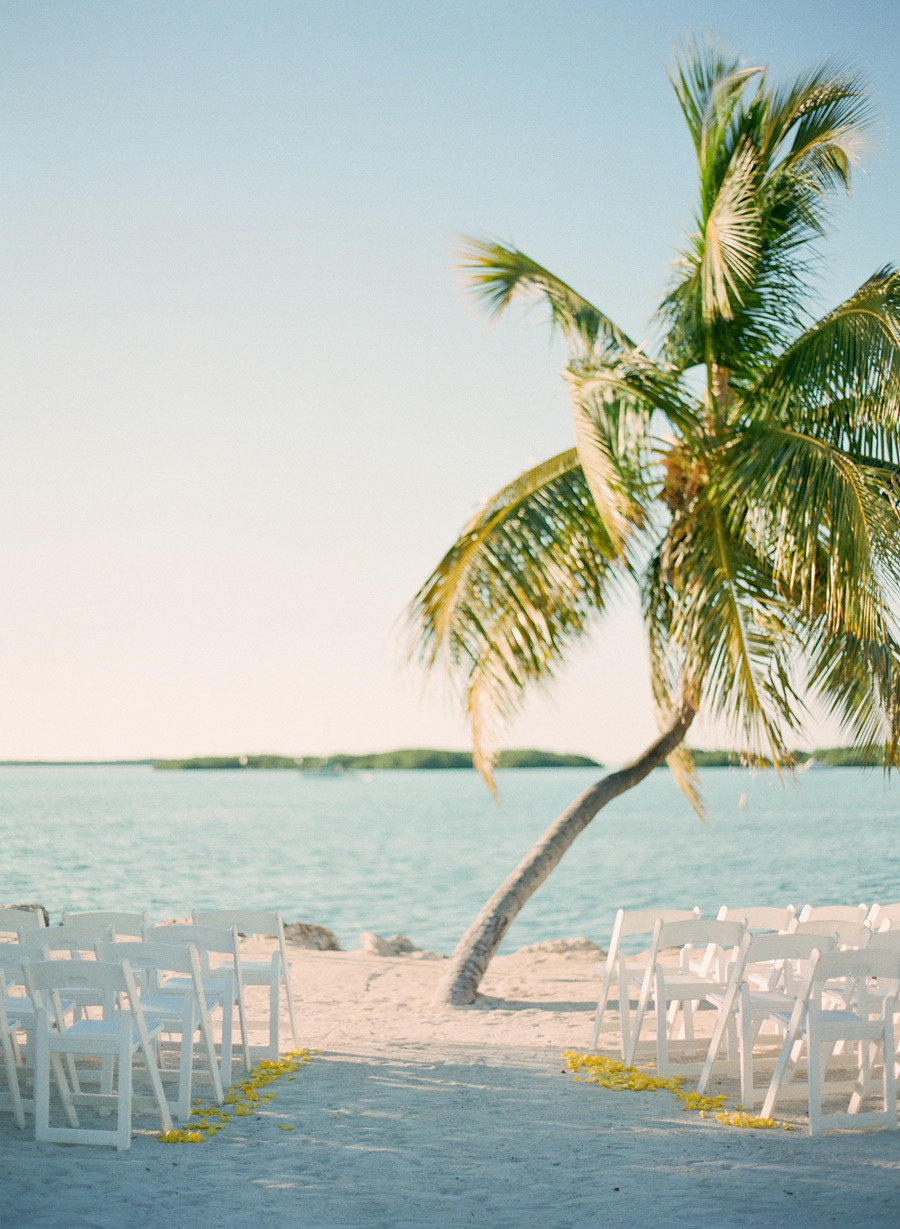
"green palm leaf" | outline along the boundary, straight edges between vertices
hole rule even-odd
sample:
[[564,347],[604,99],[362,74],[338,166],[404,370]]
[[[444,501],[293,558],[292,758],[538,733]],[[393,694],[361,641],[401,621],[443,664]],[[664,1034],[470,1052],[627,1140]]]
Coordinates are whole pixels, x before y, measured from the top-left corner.
[[604,608],[610,587],[621,579],[624,564],[609,538],[592,499],[574,448],[527,472],[488,501],[471,520],[415,598],[410,609],[412,651],[432,667],[443,659],[466,680],[467,705],[472,726],[475,764],[489,780],[493,764],[496,729],[516,711],[528,686],[550,680],[572,641],[584,635],[592,618]]

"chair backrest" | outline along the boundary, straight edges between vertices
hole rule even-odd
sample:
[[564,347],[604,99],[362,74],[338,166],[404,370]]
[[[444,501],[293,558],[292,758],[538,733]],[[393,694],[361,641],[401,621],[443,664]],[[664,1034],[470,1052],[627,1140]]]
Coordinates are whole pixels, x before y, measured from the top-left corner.
[[236,928],[240,936],[255,936],[284,938],[283,918],[279,910],[227,909],[224,910],[193,910],[192,917],[194,924],[206,926]]
[[871,979],[877,979],[880,987],[888,988],[890,984],[900,982],[900,951],[883,948],[867,948],[861,950],[837,951],[821,954],[815,965],[812,981],[814,990],[832,980],[840,978],[851,978],[862,984]]
[[746,929],[742,921],[735,921],[715,919],[692,918],[688,920],[666,921],[662,919],[657,922],[654,932],[654,952],[669,948],[698,947],[713,944],[722,948],[734,948],[740,945]]
[[891,928],[886,928],[873,933],[870,937],[866,945],[866,950],[874,949],[872,950],[882,949],[900,951],[900,928],[895,929]]
[[832,920],[854,922],[852,921],[864,922],[869,914],[869,907],[866,903],[853,906],[836,904],[832,905],[816,906],[805,904],[799,915],[799,921],[803,923],[810,921]]
[[119,964],[127,959],[133,974],[146,969],[157,973],[175,973],[179,975],[191,975],[196,967],[199,971],[198,954],[195,945],[166,942],[114,940],[98,942],[96,947],[97,959],[102,962]]
[[111,940],[113,936],[112,927],[96,927],[55,926],[21,933],[18,940],[20,946],[30,948],[45,948],[52,952],[82,953],[94,958],[96,942],[100,939]]
[[145,910],[140,912],[100,911],[64,911],[62,915],[62,924],[87,928],[98,927],[98,938],[105,939],[105,930],[111,926],[114,937],[140,937],[143,933],[143,927],[150,924],[149,912]]
[[786,931],[796,913],[795,907],[791,905],[781,907],[767,906],[730,907],[724,905],[718,910],[717,920],[746,921],[748,931],[768,931],[779,932]]
[[198,950],[202,967],[205,973],[210,971],[209,954],[226,955],[230,957],[237,976],[239,976],[239,956],[237,932],[235,928],[213,927],[190,924],[172,923],[148,927],[144,931],[144,940],[156,943],[194,944]]
[[697,973],[705,977],[717,965],[717,976],[724,976],[725,956],[739,946],[747,929],[742,922],[714,919],[693,918],[688,920],[666,921],[662,919],[657,921],[654,931],[649,960],[650,967],[656,965],[660,952],[671,948],[680,949],[680,962],[683,968],[689,968],[689,952],[704,948],[705,954]]
[[613,936],[622,937],[646,934],[651,936],[657,921],[661,920],[666,922],[683,921],[700,918],[700,910],[698,906],[691,909],[650,909],[626,911],[621,909],[617,911],[613,929]]
[[23,909],[12,907],[0,908],[0,933],[17,935],[25,931],[31,931],[37,929],[45,929],[44,916],[40,910]]
[[793,961],[800,960],[809,961],[814,953],[836,950],[837,940],[834,934],[811,933],[785,933],[747,934],[742,945],[747,947],[747,965],[788,960]]
[[[21,969],[23,959],[27,954],[19,943],[10,943],[2,942],[0,946],[0,971],[6,974],[8,979],[21,983],[23,979]],[[36,958],[41,958],[39,953]]]
[[865,922],[828,918],[830,919],[799,921],[793,925],[792,933],[799,934],[836,935],[839,946],[845,949],[865,947],[871,936],[871,931]]
[[30,994],[36,999],[42,999],[47,993],[55,990],[88,989],[118,994],[129,990],[129,978],[134,985],[128,964],[77,960],[34,961],[26,957],[23,961],[23,969]]
[[878,929],[886,922],[890,923],[892,928],[900,928],[900,901],[883,905],[873,903],[867,919],[869,926],[874,930]]

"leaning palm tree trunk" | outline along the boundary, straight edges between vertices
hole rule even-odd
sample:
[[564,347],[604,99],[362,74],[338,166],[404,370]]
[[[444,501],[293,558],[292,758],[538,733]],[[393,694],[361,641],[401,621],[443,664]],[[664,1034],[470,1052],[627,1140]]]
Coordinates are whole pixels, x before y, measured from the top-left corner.
[[640,782],[682,743],[696,711],[688,701],[682,701],[669,725],[655,742],[633,762],[603,778],[577,798],[549,827],[538,842],[489,899],[459,942],[435,996],[436,1003],[451,1006],[464,1006],[472,1003],[489,962],[518,912],[554,869],[575,839],[605,805]]

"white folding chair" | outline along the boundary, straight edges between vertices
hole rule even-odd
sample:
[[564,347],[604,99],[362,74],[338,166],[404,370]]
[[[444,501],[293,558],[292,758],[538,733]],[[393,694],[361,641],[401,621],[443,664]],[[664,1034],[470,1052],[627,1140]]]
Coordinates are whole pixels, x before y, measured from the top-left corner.
[[[148,1025],[159,1024],[164,1034],[179,1037],[178,1071],[170,1071],[160,1063],[160,1075],[164,1082],[177,1074],[178,1086],[177,1097],[170,1107],[176,1119],[183,1120],[190,1117],[192,1083],[194,1075],[194,1039],[199,1036],[201,1057],[205,1058],[206,1068],[202,1073],[209,1079],[216,1104],[223,1104],[223,1077],[226,1088],[230,1083],[231,1041],[222,1046],[222,1076],[217,1061],[209,1013],[221,1006],[223,1012],[223,1037],[229,1032],[224,1016],[231,1013],[234,1001],[233,988],[229,985],[230,971],[225,974],[225,992],[220,1000],[208,1001],[203,988],[199,955],[194,944],[157,943],[149,941],[116,941],[97,943],[97,958],[108,963],[120,963],[127,959],[139,991],[141,1008]],[[165,989],[174,976],[190,983],[190,988]]]
[[698,1093],[705,1093],[727,1029],[736,1026],[741,1086],[741,1102],[750,1109],[765,1091],[755,1089],[753,1068],[754,1046],[762,1026],[771,1019],[774,1010],[791,1010],[796,999],[796,993],[814,953],[835,950],[837,937],[812,934],[794,935],[779,933],[746,933],[730,970],[725,993],[712,992],[707,995],[708,1001],[718,1008],[718,1013],[705,1063],[698,1084]]
[[[248,1033],[243,995],[243,984],[236,929],[175,923],[147,927],[144,932],[144,941],[177,943],[182,946],[190,942],[195,945],[200,956],[203,990],[208,999],[226,999],[229,993],[233,995],[231,1009],[223,1008],[222,1060],[224,1070],[226,1050],[231,1063],[232,1013],[237,1006],[243,1058],[245,1070],[249,1072],[251,1068]],[[188,988],[188,979],[175,977],[168,980],[160,992],[169,993]],[[210,960],[210,954],[226,959],[214,967]],[[226,1080],[223,1073],[223,1083],[230,1084],[230,1077]]]
[[[802,1049],[806,1049],[810,1135],[817,1135],[828,1129],[876,1125],[897,1130],[897,1098],[893,1020],[900,988],[900,951],[865,949],[858,951],[835,951],[813,958],[792,1010],[773,1013],[787,1030],[763,1106],[762,1117],[771,1117],[783,1087],[793,1075]],[[823,1114],[822,1103],[827,1093],[836,1091],[825,1079],[828,1061],[839,1042],[856,1042],[858,1047],[856,1082],[846,1112]],[[873,1060],[881,1049],[883,1110],[861,1110],[873,1084]],[[836,979],[853,983],[852,1008],[830,1006],[828,984]],[[879,994],[870,994],[870,979],[877,979]]]
[[279,1024],[280,987],[283,986],[288,1010],[292,1042],[295,1050],[299,1044],[282,914],[278,911],[269,911],[245,909],[193,910],[192,917],[195,924],[202,925],[235,928],[240,936],[253,936],[276,937],[278,944],[269,961],[249,961],[239,952],[243,986],[265,986],[269,987],[269,1045],[264,1050],[264,1056],[276,1061],[280,1053]]
[[749,932],[786,932],[797,912],[792,904],[782,907],[763,906],[730,907],[724,905],[718,910],[717,920],[744,921]]
[[98,927],[98,939],[106,940],[105,930],[111,928],[114,939],[141,939],[143,932],[143,928],[150,925],[149,911],[131,912],[103,910],[105,911],[64,911],[62,915],[63,926],[72,926],[84,929]]
[[605,960],[595,965],[593,971],[603,977],[595,1015],[590,1050],[595,1051],[614,982],[617,987],[621,1053],[624,1058],[629,1048],[631,1033],[631,987],[640,988],[647,965],[643,962],[629,958],[622,950],[622,940],[643,936],[650,941],[657,920],[676,921],[700,918],[699,906],[689,910],[669,909],[617,910]]
[[[127,961],[117,964],[83,960],[51,960],[37,963],[25,959],[23,967],[27,987],[37,1010],[35,1082],[35,1120],[36,1140],[44,1142],[111,1144],[121,1151],[131,1146],[131,1119],[133,1109],[156,1108],[163,1133],[171,1129],[172,1121],[163,1089],[152,1042],[162,1026],[158,1023],[148,1028],[143,1016],[136,986]],[[104,1075],[100,1092],[70,1091],[60,1061],[61,1054],[74,1058],[99,1057],[103,1062]],[[103,996],[103,1014],[101,1019],[80,1019],[68,1025],[60,1025],[59,994],[74,987]],[[106,1108],[112,1104],[118,1110],[115,1130],[79,1126],[74,1102]],[[70,1124],[69,1128],[50,1126],[50,1073],[52,1069]],[[153,1092],[152,1098],[135,1097],[133,1089],[133,1057],[140,1052]],[[117,1065],[118,1090],[113,1092],[113,1062]]]
[[[687,921],[656,921],[649,960],[641,986],[630,1043],[624,1062],[630,1066],[634,1061],[647,1011],[652,1000],[656,1021],[656,1059],[658,1073],[662,1076],[669,1074],[669,1028],[673,1027],[679,1013],[682,1017],[681,1039],[690,1047],[696,1046],[693,1028],[693,1009],[715,992],[723,993],[727,983],[726,964],[740,944],[745,932],[744,922],[692,919]],[[660,958],[663,950],[673,948],[679,951],[677,968],[666,964]]]

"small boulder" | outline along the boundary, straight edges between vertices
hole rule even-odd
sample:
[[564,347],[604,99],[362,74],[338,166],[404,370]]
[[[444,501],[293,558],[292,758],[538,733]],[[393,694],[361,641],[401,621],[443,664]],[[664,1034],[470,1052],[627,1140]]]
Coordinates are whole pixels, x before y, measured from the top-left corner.
[[378,956],[385,957],[409,957],[415,959],[443,959],[442,954],[421,950],[404,935],[398,934],[393,935],[386,939],[376,933],[368,931],[360,934],[360,944],[362,949]]
[[594,942],[584,937],[576,937],[567,939],[553,939],[531,944],[517,950],[515,955],[532,954],[563,954],[571,952],[580,952],[603,955],[602,949]]
[[338,951],[342,950],[336,935],[325,927],[308,923],[297,922],[284,925],[285,941],[297,947],[310,950],[331,951]]

